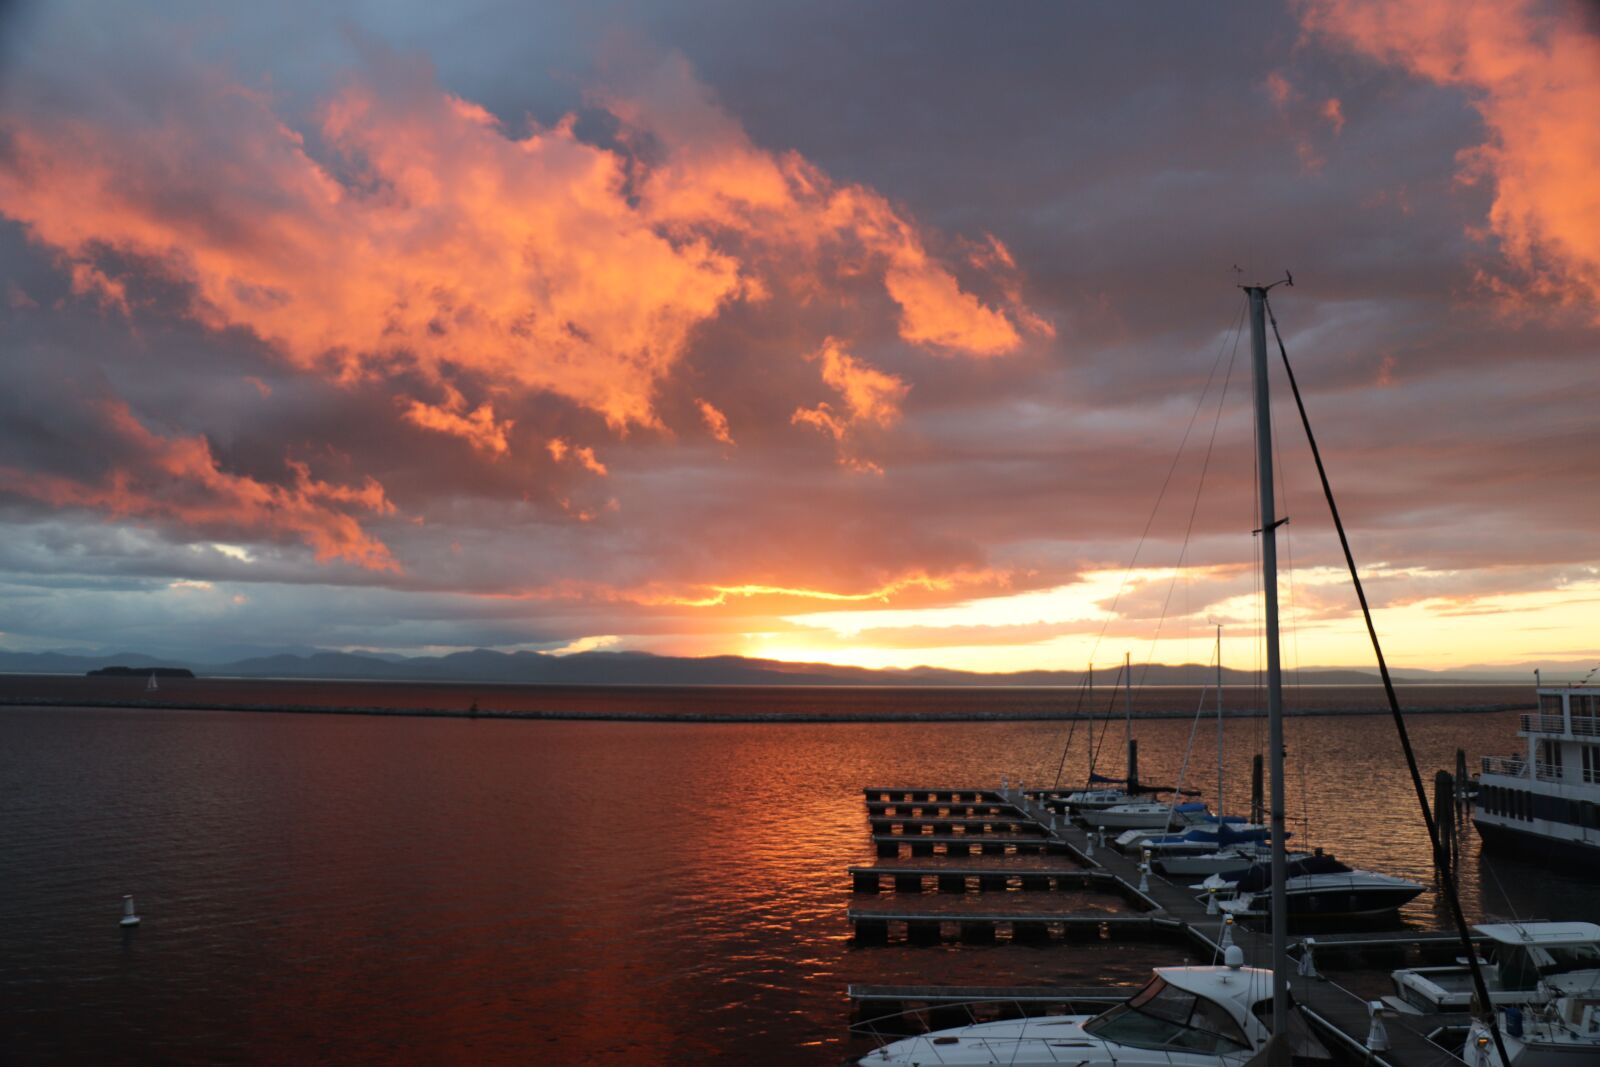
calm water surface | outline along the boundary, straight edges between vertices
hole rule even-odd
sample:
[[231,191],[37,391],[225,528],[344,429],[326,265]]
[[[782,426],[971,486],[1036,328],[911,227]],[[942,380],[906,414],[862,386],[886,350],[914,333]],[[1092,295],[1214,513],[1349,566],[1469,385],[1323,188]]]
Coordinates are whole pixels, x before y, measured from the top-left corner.
[[[836,1063],[851,1049],[845,988],[850,981],[994,984],[1132,982],[1178,950],[1154,945],[852,946],[846,865],[874,862],[860,789],[867,784],[980,785],[1053,779],[1067,730],[1051,722],[781,725],[535,722],[16,707],[0,709],[0,1056],[8,1062],[506,1062],[536,1057],[559,1063],[752,1062]],[[1387,719],[1319,717],[1289,723],[1289,803],[1301,840],[1327,846],[1350,862],[1430,881],[1424,832]],[[1470,837],[1461,883],[1470,914],[1600,918],[1600,893],[1580,875],[1481,860]],[[1515,745],[1513,713],[1420,717],[1411,724],[1425,773]],[[1146,779],[1176,778],[1190,733],[1189,722],[1167,720],[1137,726]],[[1244,719],[1228,723],[1230,797],[1245,800],[1248,764],[1264,725]],[[1189,778],[1215,792],[1215,725],[1201,724]],[[115,922],[122,893],[135,892],[145,923],[126,937]],[[1408,908],[1404,919],[1421,927],[1442,919],[1432,891]],[[1069,776],[1083,773],[1082,730],[1069,753]]]

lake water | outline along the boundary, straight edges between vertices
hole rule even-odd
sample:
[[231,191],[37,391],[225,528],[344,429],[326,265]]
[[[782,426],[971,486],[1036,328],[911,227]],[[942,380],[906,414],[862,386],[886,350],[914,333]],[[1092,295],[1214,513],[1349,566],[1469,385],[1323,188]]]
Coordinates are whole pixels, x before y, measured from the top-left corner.
[[[993,984],[1132,982],[1180,950],[1155,944],[855,946],[850,939],[848,864],[874,862],[861,789],[870,785],[980,785],[1053,779],[1068,729],[1059,722],[712,724],[472,720],[20,706],[0,708],[0,1053],[4,1062],[698,1062],[837,1063],[851,1050],[845,989],[849,982]],[[1388,718],[1306,717],[1288,723],[1288,802],[1300,841],[1326,846],[1351,863],[1431,881],[1424,832]],[[1469,832],[1460,883],[1469,914],[1596,919],[1600,893],[1583,875],[1482,859]],[[1425,775],[1452,766],[1458,745],[1472,758],[1516,745],[1514,713],[1419,716],[1410,723]],[[1191,723],[1166,719],[1136,725],[1146,780],[1177,778]],[[1248,718],[1227,723],[1229,807],[1247,800],[1248,764],[1266,727]],[[1216,779],[1214,722],[1200,724],[1189,777],[1211,797]],[[1430,890],[1403,914],[1418,927],[1442,923],[1443,905]],[[135,893],[144,924],[127,936],[116,925],[122,893]],[[1082,728],[1069,755],[1069,777],[1083,775]],[[834,708],[850,694],[823,690],[806,699]],[[380,702],[389,688],[347,685]],[[897,700],[914,707],[927,695],[900,689]]]

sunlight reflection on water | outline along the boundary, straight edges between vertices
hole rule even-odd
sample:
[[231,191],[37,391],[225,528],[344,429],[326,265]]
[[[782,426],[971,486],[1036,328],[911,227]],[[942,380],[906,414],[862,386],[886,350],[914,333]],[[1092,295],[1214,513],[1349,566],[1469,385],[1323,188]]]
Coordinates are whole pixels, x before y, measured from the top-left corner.
[[[861,790],[864,785],[980,785],[1053,779],[1067,729],[1060,723],[713,725],[473,721],[189,712],[0,709],[0,928],[8,931],[0,971],[6,1051],[13,1060],[322,1061],[504,1061],[545,1053],[573,1063],[710,1059],[817,1062],[845,1051],[848,982],[991,984],[1132,982],[1179,950],[1151,944],[858,946],[850,941],[848,864],[875,862]],[[1288,803],[1300,842],[1327,846],[1349,862],[1431,881],[1422,826],[1387,718],[1319,718],[1290,722]],[[1594,918],[1598,893],[1581,880],[1497,860],[1510,902],[1480,870],[1476,837],[1468,836],[1461,886],[1468,911]],[[1464,746],[1470,759],[1514,744],[1514,714],[1419,717],[1411,724],[1427,782]],[[1191,724],[1172,719],[1137,725],[1145,779],[1175,780]],[[1229,807],[1243,806],[1259,724],[1228,723]],[[1215,779],[1214,725],[1202,724],[1188,778],[1210,794]],[[135,892],[145,925],[125,940],[114,923],[121,893]],[[1409,923],[1435,925],[1442,905],[1431,891],[1405,910]],[[1068,760],[1069,777],[1084,773],[1081,730]],[[1107,762],[1120,764],[1121,724],[1110,729]]]

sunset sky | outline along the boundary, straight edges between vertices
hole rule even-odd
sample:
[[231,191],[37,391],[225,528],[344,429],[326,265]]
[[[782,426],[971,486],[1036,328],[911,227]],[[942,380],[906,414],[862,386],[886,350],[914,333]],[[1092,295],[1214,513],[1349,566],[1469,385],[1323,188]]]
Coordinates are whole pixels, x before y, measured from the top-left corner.
[[[1428,668],[1600,660],[1600,6],[1513,0],[1126,5],[851,3],[312,4],[10,5],[0,39],[0,648],[135,651],[203,659],[278,648],[625,650],[987,670],[1209,660],[1214,619],[1225,627],[1229,665],[1251,667],[1259,649],[1248,353],[1238,283],[1296,277],[1272,296],[1394,664]],[[1291,401],[1279,390],[1286,658],[1293,664],[1367,666],[1370,656]]]

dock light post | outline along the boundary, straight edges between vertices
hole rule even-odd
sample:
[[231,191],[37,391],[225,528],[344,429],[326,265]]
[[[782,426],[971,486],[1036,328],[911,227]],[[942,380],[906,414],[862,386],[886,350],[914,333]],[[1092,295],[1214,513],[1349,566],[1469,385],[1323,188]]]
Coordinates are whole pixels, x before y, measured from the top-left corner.
[[1217,896],[1215,887],[1207,887],[1207,898],[1206,915],[1213,915],[1219,914],[1219,909]]
[[1315,939],[1307,937],[1302,942],[1302,951],[1297,970],[1297,976],[1311,978],[1320,978],[1316,970],[1314,960],[1314,951]]
[[1232,913],[1225,916],[1220,942],[1220,947],[1225,949],[1234,945],[1233,927],[1235,921]]
[[1369,1031],[1365,1044],[1367,1050],[1373,1052],[1381,1052],[1390,1050],[1390,1041],[1382,1018],[1384,1011],[1384,1003],[1380,1000],[1368,1001],[1368,1007],[1371,1020]]

